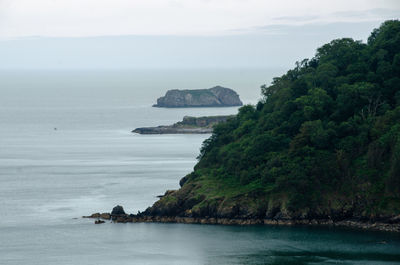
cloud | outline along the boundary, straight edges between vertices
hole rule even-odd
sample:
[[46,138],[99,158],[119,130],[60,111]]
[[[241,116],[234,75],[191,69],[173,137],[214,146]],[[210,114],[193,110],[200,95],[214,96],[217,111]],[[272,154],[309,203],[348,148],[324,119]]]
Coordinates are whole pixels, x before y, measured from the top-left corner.
[[36,35],[43,36],[66,37],[117,35],[195,35],[200,36],[211,35],[240,34],[242,30],[231,30],[236,29],[255,28],[260,25],[272,25],[276,24],[295,25],[310,23],[351,22],[376,20],[388,17],[393,17],[400,8],[396,2],[391,0],[374,1],[370,0],[309,0],[305,1],[291,0],[148,0],[67,0],[0,0],[0,38],[6,38]]
[[376,9],[362,10],[357,10],[339,11],[330,13],[323,15],[314,15],[292,16],[287,16],[273,17],[272,20],[279,23],[284,24],[290,24],[294,25],[312,23],[322,23],[345,22],[354,22],[373,21],[377,21],[397,18],[400,13],[400,8],[396,9],[374,8]]
[[162,68],[166,69],[175,68],[183,69],[192,68],[288,68],[296,61],[300,61],[305,58],[311,58],[315,53],[315,49],[335,38],[349,37],[359,40],[366,40],[372,30],[379,26],[380,22],[363,22],[355,23],[341,22],[341,23],[294,25],[271,25],[263,27],[264,31],[274,31],[280,34],[260,34],[262,26],[259,28],[257,34],[236,34],[221,36],[118,36],[96,37],[54,38],[43,37],[39,38],[23,38],[7,41],[0,41],[0,69],[129,69]]
[[[400,11],[393,9],[376,8],[362,11],[347,11],[333,12],[328,14],[322,15],[285,16],[273,17],[271,21],[267,24],[254,26],[246,28],[242,28],[232,29],[231,32],[235,32],[237,34],[259,34],[276,35],[299,34],[299,32],[304,35],[311,35],[322,34],[329,30],[336,30],[340,31],[340,27],[357,27],[357,25],[364,23],[371,24],[369,25],[380,23],[389,19],[397,19],[397,15]],[[299,31],[299,28],[307,28],[307,31]]]
[[276,21],[295,22],[307,22],[319,19],[322,17],[315,15],[305,15],[303,16],[287,16],[273,17],[272,19]]

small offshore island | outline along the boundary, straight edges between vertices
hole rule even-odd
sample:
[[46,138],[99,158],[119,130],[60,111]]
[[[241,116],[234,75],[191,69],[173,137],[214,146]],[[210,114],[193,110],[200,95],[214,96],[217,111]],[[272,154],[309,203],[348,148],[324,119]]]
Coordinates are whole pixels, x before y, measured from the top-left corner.
[[243,104],[239,97],[239,95],[232,89],[219,86],[214,87],[209,89],[181,90],[176,89],[167,91],[166,95],[157,99],[157,104],[154,104],[153,107],[178,108],[201,107],[223,107],[242,106]]
[[234,115],[230,115],[226,116],[213,116],[197,117],[185,116],[182,121],[176,123],[172,125],[166,126],[149,127],[145,127],[137,128],[132,131],[133,133],[146,134],[208,134],[213,132],[213,127],[218,124],[226,121],[230,118],[234,118]]
[[400,232],[400,21],[394,20],[383,23],[380,28],[374,30],[366,43],[347,38],[334,40],[318,49],[315,58],[304,60],[281,77],[275,78],[271,86],[262,86],[263,97],[256,106],[247,105],[241,108],[236,116],[214,127],[213,135],[203,142],[198,161],[192,172],[180,180],[180,190],[167,191],[154,205],[135,215],[129,215],[116,210],[111,214],[94,214],[88,217],[110,219],[116,222],[169,222],[227,224],[333,225],[396,232]]

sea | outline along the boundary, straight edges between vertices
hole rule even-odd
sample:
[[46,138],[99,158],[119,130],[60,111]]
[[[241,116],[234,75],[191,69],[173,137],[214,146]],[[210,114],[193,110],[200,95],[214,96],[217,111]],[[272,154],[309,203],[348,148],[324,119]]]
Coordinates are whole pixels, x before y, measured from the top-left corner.
[[80,218],[95,212],[110,212],[115,205],[122,205],[126,212],[133,213],[144,210],[151,205],[167,190],[179,188],[179,180],[193,170],[202,142],[211,135],[141,135],[130,132],[137,127],[168,125],[181,120],[185,116],[229,115],[237,113],[238,107],[218,108],[186,108],[176,109],[156,108],[151,105],[169,89],[187,89],[208,88],[219,85],[235,89],[245,104],[255,104],[260,97],[260,86],[271,82],[273,77],[283,74],[284,69],[122,69],[107,70],[1,70],[0,75],[0,265],[63,265],[194,264],[382,264],[400,264],[400,235],[392,233],[365,231],[351,229],[322,227],[242,226],[148,223],[106,223],[96,226],[91,219]]

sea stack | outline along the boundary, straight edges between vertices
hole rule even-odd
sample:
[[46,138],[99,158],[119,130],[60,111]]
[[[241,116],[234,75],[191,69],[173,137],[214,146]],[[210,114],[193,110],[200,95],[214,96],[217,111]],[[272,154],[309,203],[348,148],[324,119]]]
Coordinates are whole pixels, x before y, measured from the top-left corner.
[[176,89],[167,91],[168,92],[164,96],[157,99],[157,104],[153,105],[153,107],[179,108],[192,107],[221,107],[242,106],[243,104],[239,97],[239,95],[232,89],[219,86],[214,87],[209,89],[184,90],[180,90]]

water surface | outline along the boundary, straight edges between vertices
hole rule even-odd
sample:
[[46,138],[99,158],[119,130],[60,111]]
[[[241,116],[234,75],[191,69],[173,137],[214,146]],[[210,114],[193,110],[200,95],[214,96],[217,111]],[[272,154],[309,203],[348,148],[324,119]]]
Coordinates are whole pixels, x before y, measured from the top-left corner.
[[202,142],[209,135],[141,135],[129,133],[137,127],[173,124],[187,115],[197,116],[235,114],[238,108],[159,109],[150,107],[157,98],[171,88],[203,88],[221,85],[235,88],[245,103],[255,103],[259,95],[259,86],[278,74],[280,70],[193,70],[85,72],[0,72],[0,213],[0,264],[56,264],[60,265],[93,264],[400,264],[400,238],[397,234],[323,228],[257,226],[246,227],[232,226],[169,224],[112,224],[94,225],[92,220],[78,218],[97,211],[108,212],[117,204],[123,205],[128,212],[142,211],[168,189],[176,189],[180,178],[192,170]]

